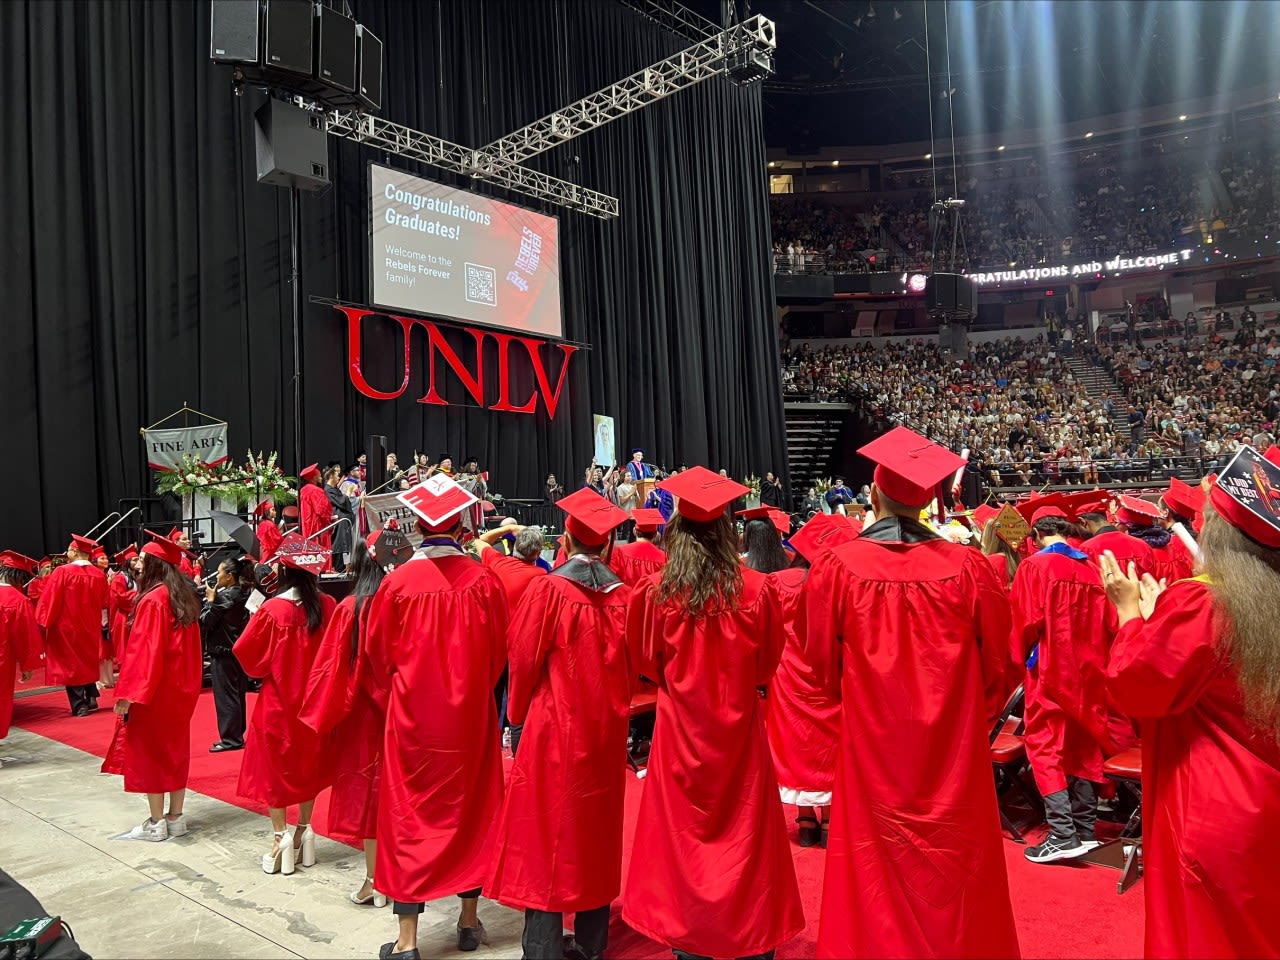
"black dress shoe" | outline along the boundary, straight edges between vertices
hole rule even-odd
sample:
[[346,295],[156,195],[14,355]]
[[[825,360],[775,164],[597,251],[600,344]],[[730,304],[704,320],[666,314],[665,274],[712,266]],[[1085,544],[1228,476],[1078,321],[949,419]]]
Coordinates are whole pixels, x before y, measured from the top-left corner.
[[487,935],[482,923],[478,922],[476,927],[463,927],[459,925],[457,929],[457,946],[459,951],[468,952],[474,951],[483,943],[487,943]]
[[219,741],[212,744],[208,752],[215,753],[239,750],[244,749],[244,744],[230,744],[223,741]]
[[416,946],[408,950],[399,952],[393,952],[396,944],[393,941],[382,945],[379,951],[379,960],[421,960],[420,952]]
[[583,948],[578,944],[574,936],[569,934],[564,934],[562,944],[562,952],[565,960],[599,960],[598,956],[593,957],[587,954]]
[[89,713],[89,707],[85,704],[81,704],[73,709],[72,714],[75,717],[86,717]]

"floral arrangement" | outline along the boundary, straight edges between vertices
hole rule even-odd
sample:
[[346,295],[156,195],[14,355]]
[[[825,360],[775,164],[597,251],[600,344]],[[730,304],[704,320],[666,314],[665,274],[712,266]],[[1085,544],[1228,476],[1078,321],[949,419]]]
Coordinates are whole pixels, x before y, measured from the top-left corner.
[[296,478],[285,475],[277,465],[278,453],[272,452],[268,457],[248,451],[247,460],[241,465],[228,460],[216,465],[210,465],[191,455],[183,455],[180,466],[173,471],[161,473],[158,477],[156,487],[158,493],[170,493],[181,496],[199,492],[215,499],[233,502],[238,507],[256,504],[260,499],[269,498],[278,504],[290,503],[296,499]]
[[834,487],[834,480],[830,477],[823,477],[815,480],[813,485],[816,493],[819,497],[825,497],[826,493]]
[[762,482],[760,477],[755,475],[749,475],[742,482],[750,488],[749,499],[753,499],[758,503],[761,496]]

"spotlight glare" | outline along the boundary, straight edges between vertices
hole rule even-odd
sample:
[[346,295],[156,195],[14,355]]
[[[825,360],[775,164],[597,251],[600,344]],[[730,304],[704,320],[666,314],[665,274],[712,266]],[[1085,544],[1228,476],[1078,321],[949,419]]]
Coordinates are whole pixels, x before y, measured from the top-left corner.
[[833,160],[832,162],[832,166],[834,167],[838,167],[840,162],[839,160]]
[[1179,121],[1186,121],[1187,119],[1187,115],[1183,114],[1184,115],[1179,115]]
[[1088,139],[1092,138],[1094,135],[1093,131],[1090,131],[1085,133],[1085,138]]
[[932,154],[930,153],[926,153],[928,154],[925,154],[923,159],[928,160],[932,159]]

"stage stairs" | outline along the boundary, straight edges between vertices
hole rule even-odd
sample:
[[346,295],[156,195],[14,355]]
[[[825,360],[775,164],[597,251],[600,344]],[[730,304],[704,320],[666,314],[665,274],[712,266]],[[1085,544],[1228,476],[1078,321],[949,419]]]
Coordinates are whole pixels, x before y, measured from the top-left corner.
[[791,489],[798,501],[816,480],[826,476],[831,456],[852,411],[850,403],[785,402],[784,406],[788,460]]
[[1131,438],[1127,417],[1129,401],[1110,374],[1106,369],[1092,362],[1089,358],[1077,355],[1066,359],[1077,381],[1081,384],[1092,401],[1100,405],[1109,399],[1112,406],[1117,435],[1127,443]]

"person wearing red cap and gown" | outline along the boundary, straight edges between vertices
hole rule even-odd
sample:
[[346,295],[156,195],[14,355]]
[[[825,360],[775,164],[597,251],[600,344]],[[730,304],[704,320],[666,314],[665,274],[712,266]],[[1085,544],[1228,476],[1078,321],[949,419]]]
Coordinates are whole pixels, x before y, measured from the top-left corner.
[[69,562],[57,568],[49,575],[36,610],[36,618],[45,635],[46,663],[46,682],[55,685],[65,685],[72,715],[84,716],[97,707],[97,681],[99,677],[99,655],[102,631],[106,625],[110,600],[106,577],[89,559],[97,544],[86,538],[74,536],[67,552]]
[[118,569],[107,577],[110,597],[109,616],[109,628],[113,656],[118,667],[123,664],[128,637],[129,621],[137,599],[136,578],[138,551],[135,546],[131,545],[113,557]]
[[[1154,552],[1149,544],[1112,523],[1093,526],[1093,534],[1082,544],[1081,549],[1095,565],[1099,565],[1102,554],[1106,551],[1111,551],[1126,569],[1129,562],[1135,563],[1139,573],[1157,576],[1160,571]],[[1123,505],[1124,501],[1138,498],[1123,497],[1121,503],[1112,510],[1112,517],[1120,523],[1139,522],[1150,522],[1144,515]]]
[[1019,956],[1019,948],[1011,905],[988,742],[991,722],[1002,706],[1010,656],[1008,603],[991,567],[976,550],[944,540],[918,522],[919,510],[933,498],[938,484],[965,461],[905,428],[896,428],[859,451],[877,464],[871,498],[875,521],[854,540],[829,551],[814,564],[805,588],[806,654],[831,695],[843,701],[842,730],[817,943],[818,957]]
[[0,740],[7,736],[12,717],[15,677],[26,683],[40,662],[41,640],[33,609],[22,588],[36,569],[36,561],[11,551],[0,552]]
[[[1204,496],[1200,489],[1189,485],[1175,477],[1170,477],[1170,486],[1162,498],[1166,513],[1163,523],[1172,536],[1165,550],[1168,554],[1166,567],[1169,584],[1193,576],[1195,563],[1194,542],[1195,519],[1203,508]],[[1183,537],[1191,541],[1191,548],[1184,542]]]
[[[309,868],[315,861],[315,834],[310,824],[315,798],[330,780],[329,741],[302,722],[300,711],[325,629],[335,610],[335,600],[319,591],[318,574],[327,567],[329,551],[315,542],[290,534],[281,545],[278,593],[255,610],[232,650],[247,675],[263,679],[246,737],[236,794],[267,806],[275,838],[271,852],[263,855],[263,872],[291,874],[297,862]],[[287,808],[297,803],[299,808],[297,828],[287,825]]]
[[638,508],[632,511],[636,540],[631,543],[618,543],[613,548],[608,563],[626,585],[633,587],[649,575],[660,571],[666,559],[666,555],[658,544],[659,530],[665,522],[659,510]]
[[265,563],[275,556],[284,536],[275,522],[275,505],[271,500],[261,502],[254,511],[258,521],[255,533],[259,543],[261,556],[257,557],[258,563]]
[[302,470],[299,476],[299,502],[301,534],[305,538],[315,540],[328,550],[332,548],[332,530],[319,531],[333,523],[332,504],[322,486],[320,470],[316,464],[312,464]]
[[156,541],[143,547],[143,569],[128,644],[115,693],[116,731],[101,768],[104,773],[123,774],[125,792],[147,794],[150,817],[131,832],[131,838],[158,841],[188,833],[183,809],[190,765],[190,723],[201,691],[202,661],[198,599],[179,570],[180,550],[175,543]]
[[477,499],[439,471],[399,497],[417,514],[425,539],[411,561],[389,574],[369,605],[366,642],[372,680],[387,704],[379,801],[376,875],[379,890],[393,900],[399,928],[396,940],[383,946],[379,956],[406,959],[417,956],[417,926],[426,901],[454,893],[462,902],[457,931],[459,950],[475,950],[486,937],[477,914],[478,897],[488,864],[503,793],[501,746],[493,690],[506,664],[508,611],[503,586],[495,574],[460,546],[462,511]]
[[1277,707],[1280,650],[1274,640],[1280,611],[1280,474],[1246,446],[1221,473],[1211,489],[1200,539],[1202,575],[1161,588],[1104,558],[1103,578],[1121,621],[1107,668],[1111,693],[1142,726],[1143,840],[1146,957],[1280,957],[1280,885],[1275,881],[1276,823],[1280,818],[1280,711]]
[[176,544],[181,551],[178,567],[181,573],[188,579],[194,581],[200,577],[201,571],[198,565],[192,563],[190,551],[191,547],[191,540],[187,531],[181,527],[174,527],[168,535],[168,540]]
[[[778,669],[770,685],[766,708],[768,736],[783,803],[798,807],[799,838],[801,846],[825,845],[841,730],[841,705],[837,699],[830,697],[826,686],[815,674],[805,654],[805,632],[802,597],[809,565],[831,549],[856,537],[858,530],[853,521],[841,514],[818,514],[791,537],[791,543],[805,562],[773,574],[781,600],[786,643]],[[822,811],[822,825],[816,816]]]
[[610,905],[620,891],[626,766],[619,759],[627,738],[630,702],[638,671],[624,641],[629,588],[604,561],[617,525],[626,521],[628,514],[591,490],[584,488],[556,503],[564,512],[569,560],[552,574],[532,581],[512,617],[509,635],[510,680],[508,714],[513,724],[527,724],[528,732],[514,762],[498,825],[494,854],[484,888],[487,896],[524,911],[523,956],[555,960],[563,956],[563,913],[575,913],[574,936],[581,954],[599,958],[606,950]]
[[1044,800],[1050,833],[1041,844],[1024,849],[1025,858],[1039,864],[1082,856],[1098,845],[1095,833],[1098,784],[1103,782],[1103,762],[1110,745],[1105,677],[1106,656],[1116,628],[1114,612],[1103,591],[1100,574],[1087,555],[1067,544],[1068,518],[1061,509],[1046,506],[1033,515],[1032,529],[1038,551],[1019,565],[1011,591],[1013,655],[1025,663],[1025,743],[1034,778]]
[[724,508],[749,488],[696,466],[662,482],[662,490],[675,497],[675,514],[666,529],[667,564],[634,589],[628,611],[627,639],[638,660],[639,672],[658,683],[655,729],[633,846],[644,857],[628,873],[623,900],[623,919],[637,931],[674,949],[678,956],[763,957],[804,929],[804,918],[758,690],[773,679],[786,641],[776,584],[767,576],[744,566],[738,557],[735,530]]

